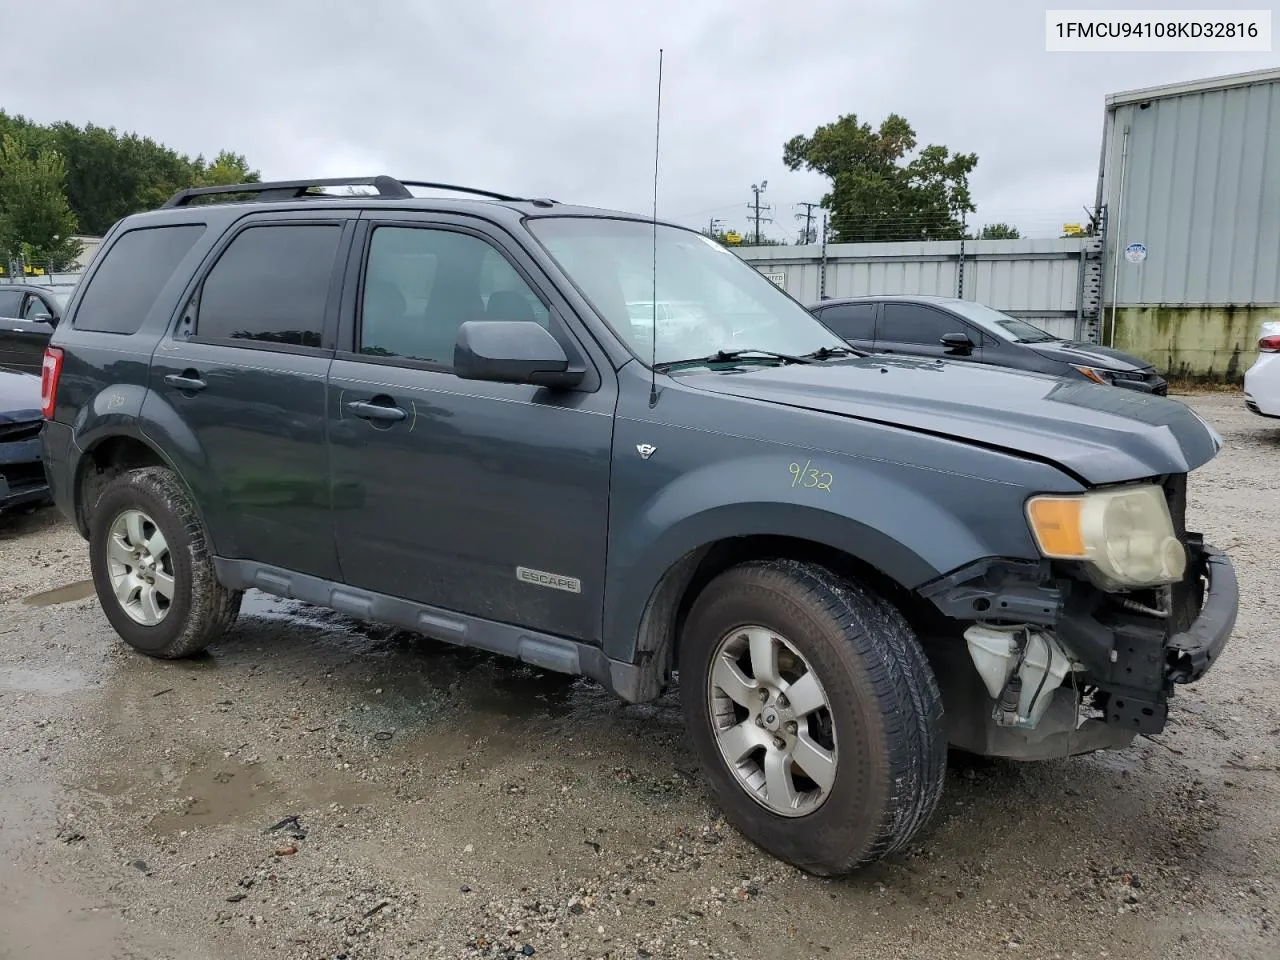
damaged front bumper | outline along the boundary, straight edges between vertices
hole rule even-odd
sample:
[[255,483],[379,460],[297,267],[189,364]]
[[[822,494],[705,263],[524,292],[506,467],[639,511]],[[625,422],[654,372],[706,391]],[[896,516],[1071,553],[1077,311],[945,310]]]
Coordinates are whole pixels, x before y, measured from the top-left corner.
[[[967,645],[953,637],[926,642],[930,657],[935,663],[948,717],[952,745],[981,754],[1029,759],[1058,757],[1128,744],[1135,736],[1160,733],[1168,719],[1168,701],[1175,685],[1198,681],[1218,659],[1234,628],[1239,603],[1238,584],[1230,558],[1194,534],[1185,534],[1189,565],[1183,581],[1161,592],[1158,603],[1138,602],[1126,595],[1106,594],[1084,581],[1052,576],[1049,564],[989,560],[967,567],[920,590],[948,619],[970,622]],[[1045,649],[1070,659],[1071,669],[1041,669]],[[1002,633],[1010,638],[1007,662],[997,639]],[[1023,679],[1033,686],[1030,693],[1019,689]]]
[[21,508],[43,504],[49,499],[49,490],[41,458],[40,423],[32,424],[0,424],[0,514]]

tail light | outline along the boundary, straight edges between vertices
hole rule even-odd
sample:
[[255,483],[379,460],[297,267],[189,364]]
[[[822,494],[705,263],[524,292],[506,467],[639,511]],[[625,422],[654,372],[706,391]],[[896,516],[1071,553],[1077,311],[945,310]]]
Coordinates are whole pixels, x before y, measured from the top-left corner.
[[55,412],[57,388],[63,361],[63,349],[55,347],[47,347],[43,359],[41,375],[41,398],[43,418],[47,420],[52,419]]
[[1280,335],[1272,335],[1261,338],[1258,342],[1258,347],[1261,352],[1266,353],[1276,353],[1280,352]]

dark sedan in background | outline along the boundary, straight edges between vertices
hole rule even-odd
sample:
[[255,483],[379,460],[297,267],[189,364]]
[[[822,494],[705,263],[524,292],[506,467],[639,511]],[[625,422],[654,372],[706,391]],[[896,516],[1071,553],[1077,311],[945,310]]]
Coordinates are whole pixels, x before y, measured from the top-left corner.
[[41,442],[42,414],[40,377],[31,374],[0,370],[0,516],[19,508],[39,506],[49,500],[49,491],[41,458]]
[[45,348],[59,319],[64,311],[72,290],[68,287],[52,287],[33,284],[0,282],[0,369],[16,370],[36,374],[40,373]]
[[875,353],[889,353],[963,360],[1097,382],[1159,395],[1167,395],[1168,384],[1146,360],[1111,348],[1059,338],[1028,322],[971,300],[919,295],[888,295],[824,300],[808,308],[826,326],[853,346]]

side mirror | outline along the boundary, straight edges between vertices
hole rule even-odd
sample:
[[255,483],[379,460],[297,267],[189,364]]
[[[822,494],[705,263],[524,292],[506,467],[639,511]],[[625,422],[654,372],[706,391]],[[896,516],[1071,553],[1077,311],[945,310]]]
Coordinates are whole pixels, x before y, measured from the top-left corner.
[[970,355],[976,346],[966,333],[957,332],[946,334],[940,339],[940,343],[948,348],[949,352],[961,355]]
[[467,321],[459,329],[454,352],[454,373],[461,379],[567,388],[577,385],[584,377],[584,370],[569,370],[569,360],[564,350],[547,329],[533,321]]

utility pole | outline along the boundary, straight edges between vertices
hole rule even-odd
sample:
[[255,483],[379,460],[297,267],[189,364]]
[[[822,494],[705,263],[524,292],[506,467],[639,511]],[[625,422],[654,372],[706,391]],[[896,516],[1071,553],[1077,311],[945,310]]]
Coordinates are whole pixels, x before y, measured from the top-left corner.
[[759,246],[761,241],[760,224],[772,222],[771,218],[763,215],[762,211],[767,214],[771,208],[767,205],[761,205],[760,196],[767,188],[767,180],[762,180],[758,185],[753,184],[751,188],[754,196],[753,202],[748,204],[748,209],[752,211],[751,218],[754,222],[754,237],[755,245]]
[[821,227],[821,250],[819,300],[826,300],[827,249],[829,232],[828,225],[828,216],[824,214]]
[[717,235],[719,227],[723,226],[723,220],[712,218],[709,222],[708,235],[714,239]]
[[814,242],[816,237],[812,229],[812,223],[814,215],[814,209],[820,207],[820,203],[802,202],[795,205],[806,209],[804,213],[795,213],[796,220],[804,219],[805,226],[802,232],[800,240],[801,244],[808,244]]

